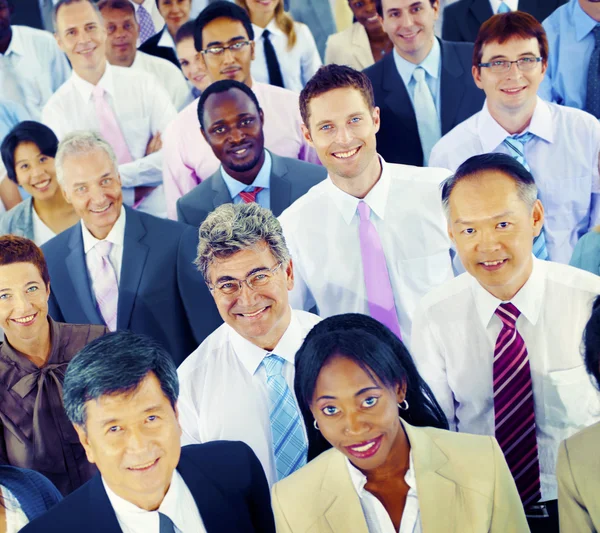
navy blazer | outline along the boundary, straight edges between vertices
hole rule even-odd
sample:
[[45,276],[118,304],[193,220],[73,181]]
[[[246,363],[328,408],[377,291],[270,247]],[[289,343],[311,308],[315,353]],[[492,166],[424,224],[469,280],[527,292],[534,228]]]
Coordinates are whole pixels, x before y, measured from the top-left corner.
[[[475,41],[481,25],[493,15],[492,9],[489,0],[460,0],[450,5],[446,6],[443,13],[442,34],[442,39],[449,41],[462,42],[471,42]],[[535,17],[539,22],[543,22],[554,10],[569,0],[519,0],[518,7],[519,11],[527,12]]]
[[[207,533],[276,533],[270,501],[269,487],[261,464],[251,449],[245,443],[228,441],[215,441],[208,443],[183,447],[177,469],[194,498]],[[101,477],[97,475],[66,498],[46,514],[23,528],[21,533],[121,533],[121,529],[103,484]]]
[[[407,89],[396,67],[393,54],[389,53],[383,59],[363,71],[371,81],[373,86],[376,104],[381,110],[381,126],[377,136],[377,151],[387,162],[419,166],[423,166],[423,153],[419,136],[415,112]],[[441,41],[441,93],[440,97],[442,136],[463,121],[482,109],[485,98],[485,93],[475,85],[471,72],[473,45],[469,43],[457,43]]]
[[[180,241],[187,226],[174,221],[162,219],[124,207],[126,218],[123,255],[118,297],[117,328],[147,334],[163,344],[173,358],[176,364],[180,364],[197,346],[181,297],[185,287],[180,286],[177,276],[177,265]],[[49,301],[49,314],[55,321],[79,324],[104,324],[103,318],[95,304],[85,259],[81,226],[77,224],[45,243],[42,248],[48,265],[51,282],[51,293]]]
[[[272,165],[270,177],[270,207],[273,214],[277,217],[296,200],[307,192],[310,188],[324,180],[327,175],[326,169],[321,166],[289,158],[279,156],[269,152],[272,159]],[[216,172],[177,201],[178,221],[194,226],[199,227],[211,211],[223,204],[233,202],[230,193],[219,168]]]
[[163,29],[145,41],[138,49],[141,51],[151,55],[165,59],[169,61],[181,69],[181,67],[175,52],[172,47],[159,46],[158,44],[162,36],[164,31],[168,31],[166,25],[163,28]]

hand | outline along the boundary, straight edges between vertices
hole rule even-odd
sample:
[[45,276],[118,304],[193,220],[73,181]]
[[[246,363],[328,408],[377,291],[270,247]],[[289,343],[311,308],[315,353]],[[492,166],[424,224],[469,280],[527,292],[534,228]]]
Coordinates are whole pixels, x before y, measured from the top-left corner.
[[152,137],[151,137],[148,143],[145,154],[146,156],[161,150],[162,146],[162,140],[160,132],[158,132]]

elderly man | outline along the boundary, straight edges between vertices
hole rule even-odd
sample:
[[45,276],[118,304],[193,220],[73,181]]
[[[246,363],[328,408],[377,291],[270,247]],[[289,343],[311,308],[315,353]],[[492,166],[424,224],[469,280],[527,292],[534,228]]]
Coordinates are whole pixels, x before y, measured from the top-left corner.
[[288,301],[288,292],[294,285],[293,266],[279,223],[270,211],[254,203],[221,205],[207,217],[200,229],[200,240],[196,262],[225,323],[205,340],[178,369],[181,385],[180,412],[184,444],[206,442],[220,439],[245,441],[259,457],[271,485],[305,464],[307,451],[306,431],[293,393],[294,357],[306,335],[319,318],[307,312],[292,310]]
[[240,442],[221,442],[180,448],[181,428],[179,424],[177,403],[179,387],[175,365],[164,348],[148,337],[127,332],[118,332],[91,343],[74,358],[66,372],[63,395],[66,413],[75,428],[90,462],[95,463],[100,473],[42,517],[25,527],[24,532],[99,533],[176,533],[254,533],[274,533],[275,529],[267,483],[259,462],[250,449]]
[[496,436],[513,474],[533,533],[558,533],[556,461],[560,441],[600,419],[598,395],[586,372],[580,349],[583,330],[591,312],[593,299],[600,293],[600,277],[566,265],[537,259],[532,255],[533,240],[542,230],[544,213],[532,175],[510,155],[493,153],[475,156],[467,160],[443,186],[442,201],[445,207],[449,232],[467,272],[432,291],[420,301],[413,323],[412,353],[420,373],[430,387],[448,419],[451,429],[464,432]]

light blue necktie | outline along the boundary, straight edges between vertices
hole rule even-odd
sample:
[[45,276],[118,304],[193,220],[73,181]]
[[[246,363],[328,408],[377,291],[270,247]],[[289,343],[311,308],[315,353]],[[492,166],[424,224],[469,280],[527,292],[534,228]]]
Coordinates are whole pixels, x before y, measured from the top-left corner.
[[417,67],[413,72],[413,77],[415,81],[413,100],[415,115],[424,158],[424,166],[427,166],[431,151],[436,143],[441,139],[441,127],[433,96],[426,81],[426,71],[421,67]]
[[511,11],[510,7],[504,2],[501,2],[497,12],[499,14],[507,13]]
[[164,514],[159,512],[159,533],[175,533],[175,527],[172,521],[168,516]]
[[[531,170],[525,159],[524,151],[524,147],[527,142],[531,140],[534,136],[530,131],[522,134],[508,136],[502,143],[510,150],[510,155],[514,158],[530,172]],[[549,256],[546,245],[546,241],[543,227],[542,230],[538,236],[534,239],[533,248],[533,252],[536,257],[543,260],[548,260]]]
[[278,480],[281,480],[306,464],[307,452],[308,448],[302,425],[302,420],[298,408],[282,372],[285,361],[279,356],[272,354],[263,359],[262,363],[267,373],[267,385],[269,390],[270,408],[270,420],[272,433],[273,445]]

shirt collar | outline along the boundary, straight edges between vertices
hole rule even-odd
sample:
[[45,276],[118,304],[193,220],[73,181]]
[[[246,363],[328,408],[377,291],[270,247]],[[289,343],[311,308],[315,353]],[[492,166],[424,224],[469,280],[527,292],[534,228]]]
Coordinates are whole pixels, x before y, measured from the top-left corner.
[[165,26],[160,38],[157,44],[157,46],[161,47],[165,47],[175,49],[175,43],[166,26]]
[[[126,220],[126,215],[124,207],[122,205],[121,208],[120,215],[107,236],[104,240],[116,245],[123,247],[124,245],[124,236]],[[84,224],[83,220],[80,221],[82,232],[84,249],[84,253],[87,254],[100,240],[95,238],[90,232]]]
[[594,28],[599,22],[595,20],[586,13],[584,11],[578,1],[575,0],[571,2],[573,11],[572,12],[575,29],[575,37],[578,42],[585,38]]
[[11,40],[7,49],[4,56],[7,56],[13,53],[21,56],[26,54],[25,49],[20,30],[18,26],[11,26],[12,31],[12,35]]
[[250,185],[244,184],[232,177],[227,173],[222,165],[220,168],[221,174],[229,191],[232,200],[236,198],[241,191],[249,191],[255,187],[261,187],[264,189],[268,189],[270,185],[270,179],[272,164],[271,156],[266,149],[264,162],[255,179]]
[[[365,492],[369,492],[364,489],[367,482],[367,477],[357,468],[356,468],[346,456],[346,462],[352,483],[358,495],[361,500]],[[412,455],[412,448],[409,453],[409,468],[405,475],[405,480],[410,489],[416,490],[417,487],[416,482],[416,478],[414,468],[413,453]]]
[[268,30],[272,34],[283,36],[287,38],[286,34],[280,29],[274,17],[265,28],[252,24],[253,29],[255,35],[257,39],[262,37],[264,30]]
[[[77,75],[74,69],[71,75],[71,79],[73,84],[85,102],[90,100],[95,86]],[[101,87],[114,98],[115,96],[113,86],[113,69],[115,68],[106,61],[105,72],[97,84],[97,86]]]
[[396,67],[404,83],[407,87],[411,81],[415,69],[420,66],[432,77],[435,79],[439,78],[441,63],[441,48],[438,39],[434,37],[434,42],[432,48],[426,58],[419,64],[414,64],[408,61],[399,55],[394,47],[393,55]]

